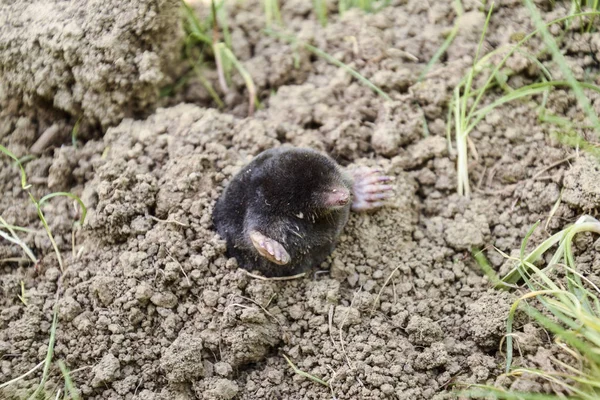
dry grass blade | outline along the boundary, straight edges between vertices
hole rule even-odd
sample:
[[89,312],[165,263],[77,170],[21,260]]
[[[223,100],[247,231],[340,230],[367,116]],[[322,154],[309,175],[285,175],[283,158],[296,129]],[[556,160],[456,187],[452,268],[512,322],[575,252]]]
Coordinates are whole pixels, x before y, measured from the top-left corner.
[[295,373],[299,375],[307,378],[326,387],[329,387],[329,384],[321,379],[303,371],[296,367],[290,359],[284,354],[282,354],[282,355],[287,362]]

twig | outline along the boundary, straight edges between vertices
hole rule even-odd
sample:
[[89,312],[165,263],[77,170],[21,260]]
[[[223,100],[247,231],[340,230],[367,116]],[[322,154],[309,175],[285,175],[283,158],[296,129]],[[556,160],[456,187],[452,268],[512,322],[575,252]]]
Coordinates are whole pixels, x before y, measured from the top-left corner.
[[266,277],[254,274],[244,270],[247,276],[251,277],[252,278],[261,280],[266,281],[283,281],[292,280],[304,277],[307,273],[302,273],[290,276],[282,277]]

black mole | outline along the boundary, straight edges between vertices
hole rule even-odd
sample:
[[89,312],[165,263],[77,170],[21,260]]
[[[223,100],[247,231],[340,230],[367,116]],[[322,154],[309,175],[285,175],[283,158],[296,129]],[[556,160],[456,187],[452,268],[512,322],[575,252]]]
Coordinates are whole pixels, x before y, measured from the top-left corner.
[[258,270],[268,277],[296,275],[320,264],[334,249],[337,239],[347,222],[350,210],[365,211],[381,207],[386,199],[392,196],[392,186],[384,184],[392,179],[381,174],[381,170],[362,167],[350,172],[344,171],[332,158],[312,150],[286,147],[267,150],[258,155],[233,178],[217,202],[213,212],[213,222],[218,232],[227,242],[228,255],[236,258],[240,266],[248,270]]

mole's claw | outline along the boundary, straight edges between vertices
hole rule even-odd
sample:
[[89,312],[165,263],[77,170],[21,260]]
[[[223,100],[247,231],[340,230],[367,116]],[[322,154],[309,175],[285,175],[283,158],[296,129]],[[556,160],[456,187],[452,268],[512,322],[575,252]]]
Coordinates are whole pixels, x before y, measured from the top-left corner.
[[389,176],[381,175],[372,175],[374,176],[359,177],[355,177],[355,184],[358,185],[362,187],[367,187],[373,185],[373,184],[389,182],[389,181],[393,180],[393,178]]
[[374,168],[360,167],[352,171],[354,180],[353,191],[353,199],[352,209],[356,211],[369,211],[381,207],[385,204],[384,200],[388,199],[394,196],[394,186],[385,183],[392,181],[394,177],[383,175],[382,168]]
[[366,193],[372,193],[387,192],[393,190],[393,186],[391,185],[368,185],[361,190]]
[[251,231],[249,235],[251,242],[260,255],[275,264],[282,265],[288,264],[291,260],[291,258],[283,246],[277,241],[268,237],[257,231]]
[[370,193],[365,196],[366,200],[370,202],[377,200],[380,200],[390,198],[393,196],[393,193],[387,192],[377,192],[375,193]]

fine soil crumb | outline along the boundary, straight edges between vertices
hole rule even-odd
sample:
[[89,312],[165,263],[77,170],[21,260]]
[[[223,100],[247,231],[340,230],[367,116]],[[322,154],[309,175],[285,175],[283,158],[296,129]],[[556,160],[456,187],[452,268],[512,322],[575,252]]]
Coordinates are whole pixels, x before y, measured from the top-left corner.
[[508,293],[500,292],[490,292],[481,295],[479,299],[468,305],[465,320],[467,331],[474,341],[480,346],[484,348],[490,348],[497,347],[499,341],[506,333],[506,324],[509,310],[512,304],[511,298]]
[[597,209],[600,205],[600,187],[597,182],[600,182],[600,167],[596,159],[586,156],[584,157],[579,157],[565,175],[564,182],[564,188],[562,198],[567,203],[581,209],[585,212],[589,212]]
[[101,359],[97,365],[92,369],[93,378],[91,383],[93,387],[97,388],[103,385],[109,384],[119,377],[120,373],[120,363],[118,359],[114,355],[109,353]]
[[172,383],[176,383],[196,380],[204,376],[205,372],[202,357],[203,344],[200,338],[191,336],[186,334],[181,334],[165,352],[161,358],[160,363],[161,367],[165,373],[167,380]]

